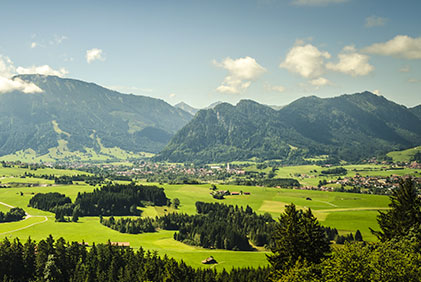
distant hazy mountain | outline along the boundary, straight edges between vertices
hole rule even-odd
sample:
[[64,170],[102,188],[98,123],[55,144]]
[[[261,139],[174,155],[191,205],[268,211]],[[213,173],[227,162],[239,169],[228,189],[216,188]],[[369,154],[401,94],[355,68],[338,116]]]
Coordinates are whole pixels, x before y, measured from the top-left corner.
[[421,105],[418,105],[418,106],[408,109],[414,114],[420,119],[421,119]]
[[346,160],[358,160],[362,158],[388,152],[392,150],[408,148],[421,144],[421,119],[414,114],[412,110],[369,92],[350,95],[344,95],[333,98],[323,99],[314,96],[302,98],[278,110],[249,100],[242,100],[235,106],[225,103],[219,105],[212,109],[199,111],[194,118],[173,137],[170,142],[156,159],[179,162],[192,161],[211,162],[218,161],[246,160],[255,157],[263,159],[280,159],[292,161],[319,155],[328,155]]
[[214,102],[205,108],[203,109],[212,109],[216,107],[216,106],[221,104],[225,102],[217,101],[215,102]]
[[279,110],[283,108],[285,106],[273,105],[266,105],[275,110]]
[[192,116],[186,112],[172,106],[161,100],[143,96],[122,94],[102,87],[95,84],[72,79],[65,79],[53,76],[31,75],[20,75],[20,79],[33,83],[42,89],[42,93],[27,94],[17,91],[0,95],[0,156],[10,154],[22,150],[33,149],[38,155],[48,153],[53,148],[61,147],[61,150],[85,152],[89,148],[96,152],[104,148],[110,148],[117,147],[123,150],[135,152],[157,152],[165,146],[173,134],[191,120]]
[[[184,102],[181,102],[173,106],[187,112],[194,116],[200,109],[195,108],[189,105]],[[224,103],[220,101],[215,101],[217,102],[214,102],[208,106],[202,109],[212,109],[218,105]]]
[[186,112],[187,112],[193,116],[200,110],[198,109],[197,109],[183,102],[181,102],[173,106],[180,109]]

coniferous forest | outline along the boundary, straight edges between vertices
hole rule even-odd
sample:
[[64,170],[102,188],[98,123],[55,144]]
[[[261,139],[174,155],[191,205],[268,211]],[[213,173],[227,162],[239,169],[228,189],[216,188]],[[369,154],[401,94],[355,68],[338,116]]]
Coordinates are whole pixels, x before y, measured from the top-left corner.
[[[196,202],[197,215],[190,215],[179,213],[172,213],[152,219],[153,218],[115,218],[112,216],[108,218],[100,217],[100,223],[119,232],[134,234],[154,232],[158,229],[171,230],[175,230],[174,239],[190,245],[213,249],[222,249],[242,251],[248,251],[253,250],[251,243],[255,246],[270,248],[274,242],[272,235],[275,227],[275,223],[270,214],[258,215],[248,206],[246,208],[230,205],[215,203]],[[333,228],[320,226],[322,234],[328,241],[334,241],[338,244],[355,241],[364,241],[358,229],[355,236],[351,233],[346,235],[339,235],[337,229]]]
[[4,213],[0,211],[0,223],[5,222],[9,222],[22,220],[25,216],[26,215],[24,210],[22,208],[16,207],[15,208],[11,208],[8,212]]
[[165,256],[160,258],[157,254],[140,249],[136,251],[130,248],[101,244],[88,247],[83,244],[75,242],[67,242],[62,238],[55,240],[51,236],[36,243],[30,239],[25,242],[21,242],[17,239],[10,242],[7,238],[0,242],[0,272],[2,281],[85,281],[125,281],[129,282],[142,281],[266,281],[269,272],[269,268],[252,268],[234,269],[229,272],[224,271],[220,272],[210,269],[205,270],[192,268],[184,263]]
[[245,208],[236,206],[213,203],[196,202],[197,215],[191,215],[175,213],[171,213],[154,219],[146,218],[136,218],[138,219],[124,218],[116,219],[113,217],[100,219],[102,224],[123,233],[130,233],[134,234],[146,232],[154,232],[156,228],[168,230],[178,230],[174,235],[174,239],[190,245],[200,246],[206,248],[211,248],[233,250],[242,250],[244,251],[253,249],[249,242],[249,237],[255,246],[263,246],[270,243],[270,235],[273,228],[274,219],[268,214],[262,215],[258,215],[248,206]]
[[79,193],[74,204],[71,199],[62,194],[56,192],[50,193],[39,193],[32,197],[29,203],[29,206],[43,210],[53,212],[59,217],[70,216],[76,210],[80,216],[121,215],[139,215],[138,207],[143,207],[147,205],[151,205],[162,206],[167,205],[169,200],[166,196],[164,190],[155,186],[151,186],[137,185],[132,183],[127,185],[115,184],[109,184],[97,189],[90,193]]
[[[356,238],[361,236],[356,234],[354,242],[345,242],[344,247],[339,248],[331,244],[330,238],[336,230],[322,227],[309,209],[300,211],[294,204],[286,206],[285,211],[276,222],[269,221],[262,216],[258,216],[249,208],[243,209],[230,206],[197,202],[196,206],[199,216],[210,215],[214,218],[223,217],[228,213],[231,219],[228,225],[235,231],[234,223],[243,225],[242,231],[260,227],[260,222],[270,222],[272,243],[268,246],[272,253],[268,257],[269,267],[234,269],[228,272],[209,269],[196,269],[176,260],[140,249],[136,251],[128,247],[113,246],[111,243],[88,246],[84,243],[68,242],[61,238],[55,241],[51,236],[38,242],[28,239],[25,243],[15,239],[11,241],[6,238],[0,242],[0,272],[2,281],[327,281],[420,281],[421,275],[421,200],[417,195],[415,183],[409,178],[402,182],[390,197],[390,209],[379,213],[378,218],[380,230],[371,230],[379,238],[379,242],[364,242]],[[201,233],[187,228],[189,220],[195,216],[176,217],[172,214],[165,218],[155,220],[169,229],[178,227],[179,231],[175,237],[194,232]],[[185,234],[180,231],[183,227],[187,229]],[[245,218],[251,221],[245,225]],[[149,228],[154,223],[150,220]]]

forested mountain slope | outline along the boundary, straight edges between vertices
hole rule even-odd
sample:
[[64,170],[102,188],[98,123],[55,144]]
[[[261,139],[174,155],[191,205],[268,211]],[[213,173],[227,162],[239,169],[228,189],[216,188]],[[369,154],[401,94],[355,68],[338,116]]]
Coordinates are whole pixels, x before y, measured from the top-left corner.
[[118,92],[107,89],[95,84],[72,79],[65,79],[54,76],[32,75],[22,75],[17,78],[36,84],[44,92],[28,94],[16,91],[0,95],[0,156],[10,154],[22,150],[31,149],[40,155],[48,153],[49,149],[59,146],[69,151],[83,151],[87,148],[92,148],[97,151],[104,147],[110,148],[115,147],[134,152],[157,152],[165,146],[173,134],[188,122],[192,117],[189,113],[174,107],[161,100],[143,96],[122,94]]
[[197,113],[193,120],[178,132],[156,159],[161,160],[168,160],[178,162],[192,161],[213,162],[240,160],[245,160],[255,157],[263,159],[279,159],[292,161],[320,155],[328,155],[341,159],[352,161],[397,149],[413,147],[421,143],[421,119],[405,106],[399,105],[380,96],[367,92],[322,99],[314,96],[301,98],[279,110],[275,110],[267,106],[248,100],[242,100],[235,106],[226,103],[218,105],[214,109],[202,110]]

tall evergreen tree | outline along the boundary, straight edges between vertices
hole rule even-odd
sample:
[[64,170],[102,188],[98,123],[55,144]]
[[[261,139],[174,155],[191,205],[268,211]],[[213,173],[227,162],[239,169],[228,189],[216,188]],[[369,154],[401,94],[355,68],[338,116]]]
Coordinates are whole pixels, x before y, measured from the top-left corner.
[[408,178],[400,182],[398,189],[393,190],[392,194],[390,197],[391,202],[389,205],[390,209],[384,212],[380,211],[377,220],[382,231],[375,231],[370,228],[371,232],[375,235],[383,242],[395,238],[400,238],[408,235],[411,229],[420,229],[419,227],[421,223],[421,200],[417,194],[416,185],[412,178]]
[[285,212],[280,216],[279,221],[276,225],[273,237],[273,246],[271,247],[272,255],[268,255],[268,259],[273,269],[272,273],[274,278],[279,277],[298,262],[302,262],[319,263],[330,250],[329,243],[324,230],[320,225],[309,208],[307,211],[297,210],[294,203],[285,207]]
[[355,241],[363,241],[363,238],[361,233],[360,230],[357,230],[355,234],[355,238],[354,236]]

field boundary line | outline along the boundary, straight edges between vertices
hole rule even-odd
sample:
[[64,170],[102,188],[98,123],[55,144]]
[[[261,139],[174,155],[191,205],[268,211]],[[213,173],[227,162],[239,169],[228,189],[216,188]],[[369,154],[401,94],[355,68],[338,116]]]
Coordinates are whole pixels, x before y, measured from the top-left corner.
[[[1,233],[0,234],[1,235],[3,235],[19,231],[26,229],[39,224],[44,223],[48,221],[48,217],[46,216],[29,216],[32,217],[44,217],[44,220],[40,222],[33,223],[29,225],[13,230],[8,231]],[[29,218],[28,216],[25,220]]]
[[[1,233],[0,234],[1,235],[3,235],[26,229],[39,224],[44,223],[49,220],[47,216],[35,216],[31,215],[26,212],[25,213],[26,215],[24,221],[30,218],[40,217],[44,217],[44,219],[43,221],[34,223],[17,229],[8,231]],[[15,207],[5,203],[4,202],[0,202],[0,204],[6,206],[10,208],[15,208]]]
[[348,208],[330,209],[324,209],[316,210],[314,211],[323,212],[338,212],[355,211],[369,211],[386,210],[391,208],[385,207],[362,207],[360,208]]
[[3,202],[0,202],[0,204],[10,208],[14,208],[14,206],[12,206]]
[[313,201],[324,203],[330,205],[334,207],[338,207],[338,206],[332,203],[325,201],[315,200]]

